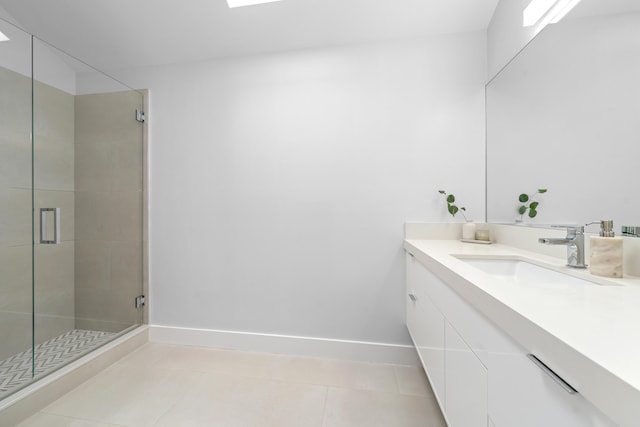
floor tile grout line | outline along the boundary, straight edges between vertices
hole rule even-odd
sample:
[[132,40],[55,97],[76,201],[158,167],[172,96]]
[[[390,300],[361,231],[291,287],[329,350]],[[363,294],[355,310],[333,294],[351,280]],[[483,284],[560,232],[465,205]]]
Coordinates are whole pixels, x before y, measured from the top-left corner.
[[44,409],[33,415],[37,415],[38,413],[50,416],[67,419],[71,420],[75,420],[92,423],[97,423],[106,424],[110,426],[125,427],[129,427],[124,425],[105,421],[100,419],[100,420],[88,418],[73,416],[53,413],[47,412]]
[[393,369],[396,386],[397,394],[402,395],[404,394],[401,391],[400,382],[399,377],[398,370],[395,366]]
[[[227,373],[222,370],[182,367],[146,366],[140,366],[136,363],[125,360],[118,361],[124,367],[132,369],[143,369],[147,370],[158,369],[165,371],[190,372],[204,374],[222,375],[227,377],[232,376],[248,379],[266,380],[281,383],[287,383],[323,387],[330,387],[351,390],[377,392],[402,395],[399,390],[398,381],[395,369],[392,369],[394,378],[393,383],[393,391],[386,388],[374,388],[360,387],[334,383],[310,381],[279,377],[268,373],[262,373],[257,375],[253,375],[237,373]],[[389,367],[389,364],[376,364],[372,363],[367,365]],[[408,394],[414,396],[420,396],[422,395]]]
[[162,418],[173,410],[181,401],[187,397],[188,391],[186,388],[184,394],[175,400],[172,404],[168,405],[167,409],[160,414],[153,422],[152,427],[157,425],[161,422]]
[[[167,408],[155,419],[151,425],[151,427],[159,425],[163,418],[168,414],[182,402],[189,395],[190,389],[186,386],[180,396],[175,399],[170,405],[167,405]],[[160,367],[156,367],[150,368],[152,371],[156,371],[160,372],[165,371],[181,371],[178,370]],[[201,374],[204,373],[208,373],[197,370],[185,370],[188,372]]]
[[[228,373],[220,371],[198,369],[182,368],[158,367],[143,367],[142,369],[149,371],[180,372],[201,374],[205,374],[230,378],[236,378],[246,380],[258,380],[268,382],[276,383],[280,385],[287,384],[291,384],[314,387],[331,388],[363,392],[372,392],[374,393],[404,395],[396,390],[390,391],[385,389],[367,388],[336,384],[323,383],[265,376],[258,376],[246,375],[235,373]],[[137,370],[141,367],[125,364],[124,363],[121,367],[133,370]],[[421,395],[408,394],[407,396],[426,397]],[[115,364],[106,369],[112,369],[116,368]],[[98,375],[102,375],[101,371]]]
[[325,387],[325,396],[321,421],[321,427],[324,427],[326,418],[329,390],[329,386]]

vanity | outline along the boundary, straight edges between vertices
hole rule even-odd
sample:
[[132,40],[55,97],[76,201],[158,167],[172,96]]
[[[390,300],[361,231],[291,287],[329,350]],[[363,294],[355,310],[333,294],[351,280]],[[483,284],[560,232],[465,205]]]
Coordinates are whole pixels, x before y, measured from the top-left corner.
[[[498,243],[483,245],[460,242],[449,224],[450,233],[437,232],[428,237],[408,231],[404,245],[406,260],[406,324],[441,408],[450,427],[575,426],[637,426],[640,422],[640,280],[636,278],[604,279],[590,275],[588,271],[567,267],[563,258],[525,249],[526,245],[509,245]],[[546,229],[521,230],[517,227],[502,226],[503,230],[492,230],[492,234],[519,233],[545,235]],[[510,236],[503,241],[526,241],[527,237]]]
[[[567,230],[534,229],[535,224],[574,224],[573,239],[591,222],[611,219],[624,230],[640,230],[640,198],[626,187],[637,179],[637,160],[640,155],[637,121],[640,95],[640,6],[636,0],[582,0],[561,22],[545,27],[486,84],[486,220],[495,244],[485,245],[460,242],[460,224],[440,224],[430,227],[407,223],[404,246],[406,253],[406,324],[446,419],[451,427],[578,426],[640,426],[640,234],[624,240],[624,279],[600,279],[586,270],[567,267],[568,251],[543,245],[565,244],[571,237]],[[517,2],[500,1],[492,23],[494,40],[521,37],[527,30],[521,27],[522,9]],[[518,211],[519,193],[539,195],[540,207],[532,217]],[[576,248],[575,267],[583,266],[589,260],[587,239]],[[515,222],[532,226],[502,225]]]

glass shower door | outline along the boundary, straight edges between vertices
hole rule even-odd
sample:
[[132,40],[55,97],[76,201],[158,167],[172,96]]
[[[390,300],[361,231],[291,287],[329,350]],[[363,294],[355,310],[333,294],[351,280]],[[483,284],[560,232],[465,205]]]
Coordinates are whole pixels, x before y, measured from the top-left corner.
[[141,324],[144,310],[135,303],[143,292],[144,239],[143,120],[143,93],[133,90],[0,19],[0,190],[0,400]]
[[32,181],[31,133],[32,129],[31,88],[31,36],[7,23],[0,20],[0,89],[0,399],[31,380],[32,370],[33,327],[32,318]]
[[142,111],[143,96],[35,37],[33,46],[34,170],[35,243],[34,248],[34,370],[36,378],[50,372],[109,341],[142,322],[142,309],[135,306],[135,298],[142,293],[142,217],[143,197],[142,148],[143,124],[136,119],[136,110]]
[[34,245],[34,375],[39,376],[51,370],[64,361],[61,356],[69,351],[63,340],[66,334],[75,329],[74,276],[75,245],[74,240],[74,112],[75,72],[54,51],[34,37],[33,48],[33,139]]

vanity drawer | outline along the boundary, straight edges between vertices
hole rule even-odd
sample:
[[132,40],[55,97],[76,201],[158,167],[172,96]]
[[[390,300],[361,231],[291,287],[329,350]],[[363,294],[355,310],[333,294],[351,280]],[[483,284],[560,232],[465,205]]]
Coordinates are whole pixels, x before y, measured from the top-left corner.
[[445,318],[433,303],[428,295],[427,285],[425,278],[427,272],[425,268],[416,261],[411,255],[407,254],[406,259],[407,266],[406,319],[407,326],[435,394],[443,411],[444,411],[445,385],[444,373],[445,365],[445,355],[444,351],[445,337]]
[[611,421],[579,393],[572,393],[561,385],[527,356],[527,351],[512,341],[509,349],[504,347],[499,351],[491,351],[487,352],[489,373],[488,384],[489,403],[488,412],[496,427],[507,427],[516,425],[524,427],[555,425],[566,427],[612,427],[616,425]]
[[445,376],[446,408],[446,414],[450,427],[487,427],[487,370],[462,338],[449,322],[445,322],[445,354],[446,372]]

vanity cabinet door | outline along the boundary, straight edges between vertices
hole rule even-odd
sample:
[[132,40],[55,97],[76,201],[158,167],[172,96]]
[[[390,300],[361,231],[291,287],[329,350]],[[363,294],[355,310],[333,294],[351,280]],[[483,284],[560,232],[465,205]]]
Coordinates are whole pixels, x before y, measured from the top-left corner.
[[578,393],[570,394],[527,357],[525,350],[513,342],[512,347],[489,352],[489,379],[488,383],[489,403],[488,412],[496,427],[520,426],[525,427],[552,426],[574,427],[612,427],[616,425]]
[[487,427],[487,370],[474,353],[451,325],[445,321],[445,345],[446,383],[445,387],[446,393],[445,402],[447,419],[451,427]]
[[406,323],[434,392],[441,407],[444,412],[444,372],[445,368],[444,351],[444,318],[442,314],[435,306],[428,295],[426,278],[427,270],[414,259],[411,255],[407,254],[406,259],[407,288],[406,307]]

